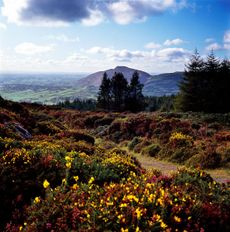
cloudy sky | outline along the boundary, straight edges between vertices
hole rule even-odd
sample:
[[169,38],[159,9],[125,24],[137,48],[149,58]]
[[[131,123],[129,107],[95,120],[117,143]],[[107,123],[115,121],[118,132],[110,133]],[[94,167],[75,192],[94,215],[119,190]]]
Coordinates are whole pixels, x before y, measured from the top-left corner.
[[183,70],[184,65],[196,47],[202,56],[206,56],[212,49],[219,58],[230,58],[230,0],[224,0],[0,0],[0,71],[41,72],[92,72],[112,68],[118,65],[123,65],[153,73],[169,72]]

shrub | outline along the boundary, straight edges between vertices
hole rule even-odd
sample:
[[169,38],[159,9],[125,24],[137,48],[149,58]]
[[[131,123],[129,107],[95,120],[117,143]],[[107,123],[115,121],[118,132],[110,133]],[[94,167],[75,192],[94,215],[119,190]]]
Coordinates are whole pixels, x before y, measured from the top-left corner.
[[191,150],[190,150],[186,148],[177,148],[175,149],[174,149],[172,153],[169,157],[169,160],[174,162],[183,163],[193,155]]
[[[8,146],[2,157],[0,157],[0,194],[2,203],[0,210],[1,226],[12,217],[13,211],[17,210],[21,211],[26,204],[30,204],[31,199],[37,195],[43,195],[44,191],[42,185],[43,180],[47,179],[51,182],[51,186],[55,187],[60,184],[62,179],[65,174],[65,167],[62,161],[62,153],[52,144],[46,142],[42,143],[36,142],[29,142],[21,147],[22,143],[13,142],[8,140]],[[26,145],[28,148],[24,148]]]
[[229,227],[229,192],[226,187],[218,184],[208,175],[201,171],[192,171],[184,169],[177,172],[172,178],[158,174],[153,176],[149,174],[139,176],[134,173],[130,173],[129,177],[118,183],[108,183],[102,186],[97,185],[93,176],[87,182],[83,184],[76,178],[68,191],[64,183],[54,190],[47,188],[45,199],[39,199],[26,209],[25,225],[12,223],[8,225],[9,232],[14,228],[21,229],[25,231],[100,231],[122,231],[126,230],[133,231],[177,231],[228,231]]
[[207,150],[209,151],[206,151],[201,155],[200,160],[200,164],[202,168],[209,168],[207,169],[212,168],[210,169],[215,168],[219,167],[219,166],[221,162],[221,155],[211,148],[209,149]]
[[86,134],[86,133],[73,130],[71,131],[66,131],[59,133],[56,137],[60,139],[60,138],[64,138],[64,137],[68,138],[72,138],[73,140],[77,142],[80,141],[84,141],[92,145],[94,145],[95,139],[90,135]]
[[175,133],[172,133],[169,139],[169,141],[172,145],[174,147],[178,147],[183,146],[192,145],[193,140],[191,136],[182,134],[183,133],[177,132],[173,132]]
[[134,152],[138,153],[142,152],[140,151],[147,146],[151,145],[152,142],[148,139],[146,138],[142,139],[141,140],[134,148]]
[[154,157],[158,154],[161,149],[160,145],[158,144],[152,144],[142,149],[142,154],[146,154],[152,157]]
[[61,131],[60,128],[59,128],[55,125],[49,121],[45,121],[41,122],[38,122],[36,126],[36,130],[35,128],[34,131],[36,134],[53,135],[60,132]]
[[105,116],[101,115],[89,115],[89,117],[88,115],[84,121],[85,126],[89,128],[94,128],[94,126],[96,121],[101,119]]
[[138,143],[140,142],[140,138],[139,137],[135,137],[132,139],[133,140],[129,142],[128,147],[129,150],[133,150]]
[[94,125],[95,127],[109,125],[114,121],[114,118],[110,117],[106,117],[106,116],[100,119],[97,119],[94,123]]

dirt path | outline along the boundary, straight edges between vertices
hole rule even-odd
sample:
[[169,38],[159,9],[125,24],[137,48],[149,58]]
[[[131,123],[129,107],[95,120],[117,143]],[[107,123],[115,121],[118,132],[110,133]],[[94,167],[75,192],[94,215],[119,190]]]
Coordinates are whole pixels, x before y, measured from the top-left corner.
[[[169,172],[176,171],[178,167],[182,167],[184,166],[180,165],[164,161],[157,160],[151,157],[144,156],[139,154],[133,154],[139,161],[144,168],[149,169],[156,169],[160,170],[163,174],[167,175],[171,173]],[[219,182],[223,183],[230,182],[230,170],[224,169],[217,169],[213,170],[204,170],[208,173],[213,177],[213,179]]]

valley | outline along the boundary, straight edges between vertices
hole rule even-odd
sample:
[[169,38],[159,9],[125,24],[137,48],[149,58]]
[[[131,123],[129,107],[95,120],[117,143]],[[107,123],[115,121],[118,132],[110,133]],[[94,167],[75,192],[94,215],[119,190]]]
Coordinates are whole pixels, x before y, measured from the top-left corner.
[[[89,75],[85,74],[12,74],[0,74],[0,95],[7,99],[22,102],[34,102],[51,105],[68,99],[72,101],[77,98],[82,99],[96,99],[98,91],[102,78],[104,72],[108,73],[110,79],[115,72],[123,72],[129,81],[132,75],[135,70],[124,66],[119,66],[113,69],[98,72]],[[182,72],[168,73],[170,74],[151,75],[139,70],[140,82],[144,84],[143,93],[146,96],[159,96],[177,94],[179,90],[178,84],[182,77],[183,73]]]

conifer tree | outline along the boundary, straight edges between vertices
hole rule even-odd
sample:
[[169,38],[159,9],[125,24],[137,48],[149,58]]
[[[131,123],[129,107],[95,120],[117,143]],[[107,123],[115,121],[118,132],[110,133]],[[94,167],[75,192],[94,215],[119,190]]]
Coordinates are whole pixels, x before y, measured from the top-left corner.
[[195,50],[195,51],[186,67],[183,79],[179,85],[180,91],[180,93],[177,98],[176,103],[177,108],[183,111],[200,111],[202,107],[203,103],[203,98],[199,98],[202,96],[201,89],[203,88],[202,77],[204,69],[204,62],[202,58],[200,56],[197,50]]
[[111,81],[108,77],[106,71],[103,75],[103,78],[101,84],[99,88],[98,98],[97,99],[98,107],[101,108],[109,110],[110,109],[111,101]]
[[230,95],[230,61],[226,59],[224,59],[220,64],[219,73],[220,79],[219,77],[218,84],[216,87],[218,91],[217,96],[217,100],[218,112],[230,112],[230,101],[229,103]]
[[204,103],[201,110],[205,112],[212,112],[216,111],[216,112],[220,111],[216,108],[219,108],[218,104],[219,92],[219,85],[221,82],[221,78],[222,78],[219,72],[220,70],[220,63],[218,59],[217,59],[214,54],[212,50],[211,53],[208,55],[204,64],[204,69],[203,82],[204,84],[202,90],[201,88],[202,94],[202,99],[205,99]]
[[230,94],[230,62],[226,60],[221,61],[215,57],[213,51],[208,55],[205,61],[200,57],[197,50],[194,55],[191,57],[190,61],[186,67],[185,73],[181,83],[180,84],[180,93],[177,98],[176,102],[177,108],[183,111],[191,111],[214,112],[230,112],[230,106],[229,102]]
[[111,87],[112,105],[114,110],[117,111],[121,111],[125,110],[125,103],[127,98],[128,90],[128,83],[126,79],[124,77],[122,73],[115,73],[111,80]]
[[136,71],[135,71],[132,76],[130,83],[130,84],[128,87],[128,96],[126,104],[127,109],[133,112],[137,112],[142,110],[144,107],[144,97],[142,93],[143,86],[144,85],[140,83],[139,78],[139,73]]

